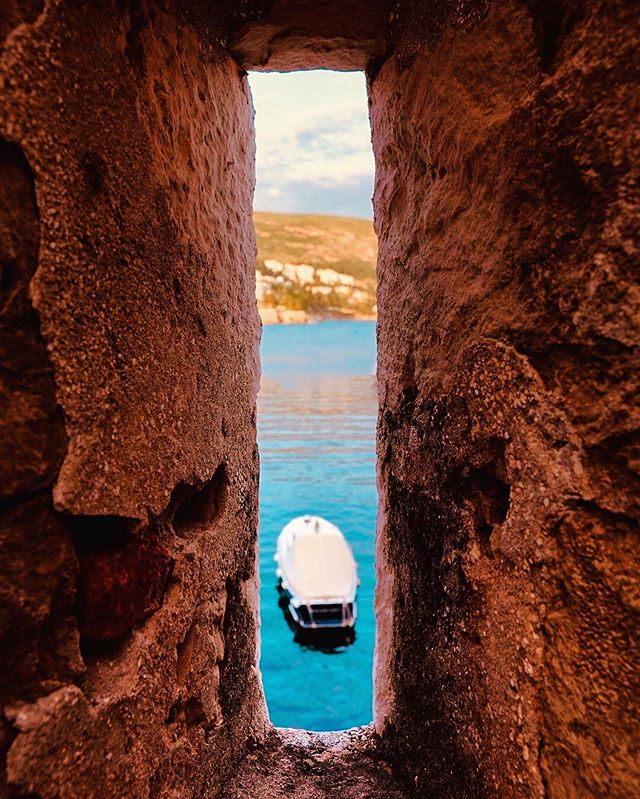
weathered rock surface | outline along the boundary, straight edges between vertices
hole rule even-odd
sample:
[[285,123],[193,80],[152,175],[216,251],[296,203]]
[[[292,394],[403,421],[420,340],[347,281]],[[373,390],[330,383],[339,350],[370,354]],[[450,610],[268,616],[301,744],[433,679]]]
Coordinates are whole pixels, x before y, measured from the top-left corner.
[[371,115],[377,167],[375,202],[379,247],[380,512],[378,554],[376,725],[421,796],[432,789],[440,796],[568,797],[631,796],[640,785],[636,747],[639,733],[638,636],[638,414],[637,395],[639,320],[637,297],[638,230],[637,153],[631,132],[638,110],[635,20],[629,3],[548,4],[492,3],[487,16],[464,31],[441,27],[440,38],[414,36],[425,24],[406,3],[396,52],[371,83]]
[[632,1],[459,0],[375,2],[104,0],[6,2],[0,11],[0,649],[0,797],[171,797],[239,796],[402,796],[370,733],[324,735],[269,730],[257,667],[256,547],[258,460],[254,441],[259,325],[254,293],[255,238],[251,220],[254,144],[245,68],[368,68],[377,180],[375,203],[379,244],[380,505],[377,612],[376,723],[386,757],[414,797],[625,797],[638,795],[638,560],[638,291],[637,15]]
[[[61,414],[56,402],[54,376],[36,315],[29,299],[29,286],[38,264],[39,236],[39,216],[35,193],[34,176],[20,147],[0,136],[0,452],[0,654],[2,665],[0,680],[0,704],[15,696],[30,702],[83,674],[74,606],[78,566],[69,533],[52,508],[51,488],[65,453],[66,440]],[[0,723],[0,752],[3,758],[16,734],[3,717]],[[5,781],[4,769],[0,775],[0,795],[4,795]]]
[[228,44],[231,53],[238,63],[247,70],[266,71],[287,71],[313,69],[363,70],[383,57],[388,52],[389,18],[394,3],[390,0],[373,0],[363,3],[358,0],[321,0],[311,3],[306,0],[277,0],[270,2],[247,3],[246,23],[241,25],[242,15],[238,13]]
[[313,733],[300,730],[282,729],[273,730],[266,743],[248,755],[239,768],[228,776],[220,799],[321,799],[403,799],[405,792],[393,775],[390,767],[381,756],[373,728],[357,728],[346,732],[326,733]]
[[256,663],[257,595],[255,585],[257,470],[254,409],[257,388],[259,320],[254,299],[255,234],[251,225],[254,147],[249,93],[239,68],[220,46],[214,15],[193,6],[188,17],[165,3],[94,2],[15,3],[0,14],[0,259],[2,270],[0,317],[2,496],[0,515],[0,574],[3,722],[0,749],[8,764],[0,795],[33,794],[41,797],[194,796],[217,789],[217,774],[242,757],[248,738],[260,739],[267,725]]

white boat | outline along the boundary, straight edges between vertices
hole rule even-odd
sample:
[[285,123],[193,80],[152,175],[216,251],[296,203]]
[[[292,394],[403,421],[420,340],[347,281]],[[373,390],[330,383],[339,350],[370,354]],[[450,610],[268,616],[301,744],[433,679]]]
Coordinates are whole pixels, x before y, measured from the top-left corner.
[[337,526],[318,516],[305,515],[292,520],[282,530],[277,539],[277,550],[274,558],[277,564],[276,573],[279,579],[279,590],[294,623],[303,630],[348,630],[353,628],[357,616],[356,593],[359,582],[357,575],[357,566],[350,547],[341,531]]

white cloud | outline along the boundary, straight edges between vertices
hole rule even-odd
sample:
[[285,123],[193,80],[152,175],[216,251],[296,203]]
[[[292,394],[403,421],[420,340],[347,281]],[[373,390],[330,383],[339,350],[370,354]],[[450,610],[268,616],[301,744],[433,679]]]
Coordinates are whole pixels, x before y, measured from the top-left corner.
[[277,210],[345,213],[360,216],[371,216],[370,196],[372,191],[374,169],[368,120],[365,77],[362,73],[339,73],[328,71],[285,73],[251,73],[250,80],[254,104],[257,142],[257,180],[255,206],[258,210]]

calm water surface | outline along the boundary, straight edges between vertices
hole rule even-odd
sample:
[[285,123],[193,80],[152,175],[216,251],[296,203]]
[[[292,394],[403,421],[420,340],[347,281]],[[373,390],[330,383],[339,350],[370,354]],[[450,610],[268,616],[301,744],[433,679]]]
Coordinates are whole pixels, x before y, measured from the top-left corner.
[[[375,360],[375,322],[332,321],[309,325],[264,326],[262,344],[262,377],[258,408],[259,443],[261,456],[260,529],[261,607],[261,668],[270,715],[274,724],[316,730],[339,729],[371,722],[372,686],[371,676],[374,635],[373,597],[374,587],[374,538],[376,502],[374,446],[376,409]],[[308,649],[296,644],[278,606],[273,556],[278,533],[291,518],[307,513],[321,515],[339,526],[351,544],[359,569],[358,617],[355,643],[329,654]]]

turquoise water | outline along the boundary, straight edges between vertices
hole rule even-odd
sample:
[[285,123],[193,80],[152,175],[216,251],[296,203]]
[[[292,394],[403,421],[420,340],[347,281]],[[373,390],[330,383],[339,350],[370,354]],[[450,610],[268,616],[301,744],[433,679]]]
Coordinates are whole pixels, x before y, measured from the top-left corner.
[[[331,321],[307,325],[264,326],[262,342],[262,378],[258,406],[258,434],[261,458],[260,523],[261,616],[261,667],[270,718],[275,725],[318,730],[335,730],[371,722],[372,664],[374,637],[374,538],[376,503],[374,443],[376,414],[375,355],[375,322]],[[277,535],[288,520],[305,513],[321,515],[339,526],[352,546],[359,569],[358,615],[355,643],[324,653],[297,644],[279,608],[273,557]]]

